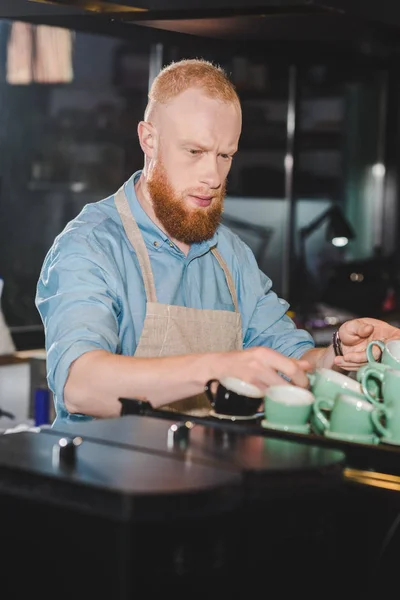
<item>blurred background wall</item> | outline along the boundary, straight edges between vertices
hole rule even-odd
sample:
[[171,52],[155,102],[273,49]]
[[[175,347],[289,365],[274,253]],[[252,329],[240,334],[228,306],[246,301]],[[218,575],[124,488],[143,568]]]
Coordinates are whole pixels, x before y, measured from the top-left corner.
[[[378,316],[397,323],[399,306],[398,113],[399,72],[392,52],[376,52],[361,47],[355,52],[339,40],[335,45],[303,40],[283,44],[278,40],[250,46],[187,36],[169,35],[142,27],[129,34],[126,29],[102,31],[102,27],[75,28],[70,18],[59,17],[55,25],[40,17],[31,18],[24,13],[0,20],[0,275],[4,280],[2,308],[18,350],[43,346],[43,329],[33,301],[41,264],[57,233],[87,204],[112,194],[131,173],[143,166],[136,130],[146,105],[148,87],[159,68],[173,60],[200,56],[223,65],[237,88],[243,107],[243,130],[239,149],[229,176],[224,220],[253,249],[261,269],[272,279],[275,291],[290,301],[292,317],[318,336],[346,315]],[[343,224],[350,232],[347,245],[331,243]]]

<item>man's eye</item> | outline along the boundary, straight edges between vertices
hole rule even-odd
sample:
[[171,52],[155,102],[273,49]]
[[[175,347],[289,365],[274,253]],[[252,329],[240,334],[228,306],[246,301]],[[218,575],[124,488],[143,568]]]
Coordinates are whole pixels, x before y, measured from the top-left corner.
[[192,155],[197,155],[201,154],[201,151],[200,150],[190,149],[189,148],[189,153]]
[[224,160],[228,160],[232,159],[232,156],[228,154],[222,154],[220,155]]

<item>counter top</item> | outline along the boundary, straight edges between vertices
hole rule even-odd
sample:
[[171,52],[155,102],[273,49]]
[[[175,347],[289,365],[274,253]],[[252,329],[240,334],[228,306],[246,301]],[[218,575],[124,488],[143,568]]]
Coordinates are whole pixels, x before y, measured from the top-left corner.
[[21,351],[17,351],[11,354],[0,355],[0,366],[15,364],[18,364],[22,362],[28,362],[32,359],[37,359],[46,360],[46,350],[41,348],[38,349],[27,350]]

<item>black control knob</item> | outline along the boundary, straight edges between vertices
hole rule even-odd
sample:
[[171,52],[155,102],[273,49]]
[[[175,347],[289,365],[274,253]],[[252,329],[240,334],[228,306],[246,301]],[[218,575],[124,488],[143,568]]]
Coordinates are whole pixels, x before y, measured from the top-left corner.
[[191,430],[194,426],[194,423],[190,421],[184,421],[186,422],[173,423],[168,430],[167,444],[169,448],[178,447],[186,447],[189,442],[189,435]]
[[77,449],[82,443],[82,437],[77,436],[73,438],[67,437],[63,437],[58,440],[58,443],[53,446],[53,464],[60,466],[73,467],[76,461]]

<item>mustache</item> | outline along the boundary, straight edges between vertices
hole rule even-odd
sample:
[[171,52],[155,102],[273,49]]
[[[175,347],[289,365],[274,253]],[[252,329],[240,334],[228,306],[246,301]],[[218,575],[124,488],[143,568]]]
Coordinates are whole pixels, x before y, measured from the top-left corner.
[[217,198],[221,196],[222,194],[222,189],[218,190],[217,192],[208,190],[203,190],[197,189],[195,190],[187,190],[185,191],[185,195],[189,195],[193,196],[204,197]]

